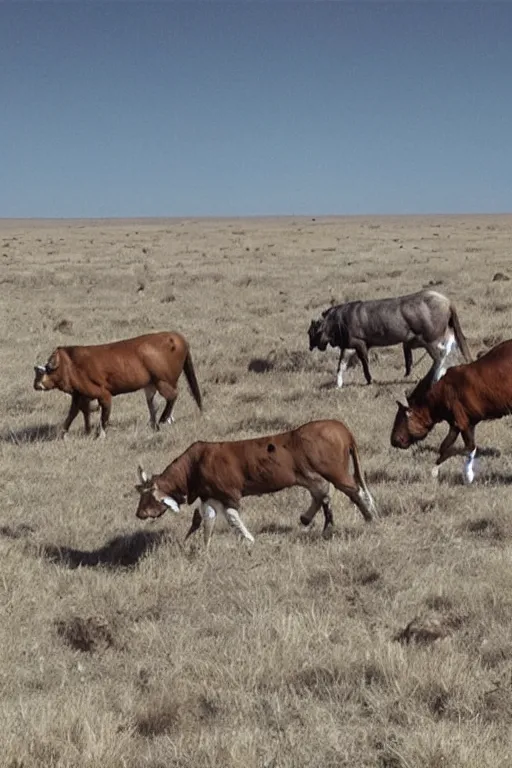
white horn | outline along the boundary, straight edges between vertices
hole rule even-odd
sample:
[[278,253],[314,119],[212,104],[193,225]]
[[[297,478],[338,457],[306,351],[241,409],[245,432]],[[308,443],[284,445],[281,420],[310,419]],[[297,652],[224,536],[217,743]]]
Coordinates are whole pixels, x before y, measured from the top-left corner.
[[148,477],[146,473],[140,465],[138,467],[138,473],[139,479],[142,484],[144,484],[148,482]]
[[46,366],[42,365],[36,365],[35,367],[37,372],[40,373],[45,373],[46,371]]

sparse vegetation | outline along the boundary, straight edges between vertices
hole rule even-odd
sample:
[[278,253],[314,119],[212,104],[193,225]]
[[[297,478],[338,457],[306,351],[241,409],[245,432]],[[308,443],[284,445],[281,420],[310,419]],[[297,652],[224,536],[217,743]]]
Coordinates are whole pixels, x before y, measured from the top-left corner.
[[[338,351],[308,353],[308,322],[332,302],[396,295],[438,284],[455,301],[473,354],[512,336],[512,309],[507,286],[512,217],[411,218],[299,219],[227,221],[37,222],[1,222],[2,249],[8,252],[0,310],[3,332],[0,343],[2,498],[0,525],[2,764],[12,768],[299,768],[504,768],[510,764],[509,734],[512,723],[512,596],[510,487],[512,482],[512,433],[507,419],[480,425],[479,475],[471,489],[460,485],[461,456],[442,465],[439,483],[429,476],[444,426],[411,452],[394,451],[388,443],[396,402],[412,384],[403,379],[402,349],[379,350],[373,361],[374,385],[364,386],[360,367],[348,372],[342,392],[333,387]],[[301,488],[244,502],[241,513],[257,540],[250,554],[220,519],[208,558],[203,556],[201,533],[182,545],[193,511],[165,515],[151,527],[137,520],[136,466],[159,472],[194,440],[234,439],[284,430],[315,418],[341,418],[357,437],[367,480],[384,517],[368,526],[341,493],[333,494],[335,528],[329,541],[322,538],[320,517],[311,531],[302,530],[298,519],[309,500]],[[55,439],[70,402],[65,394],[32,392],[33,369],[57,344],[98,343],[156,330],[180,330],[187,336],[205,402],[201,416],[183,382],[175,410],[176,423],[155,435],[150,431],[143,393],[117,397],[107,440],[87,439],[77,426],[66,442]],[[430,362],[417,350],[413,380],[426,371]]]

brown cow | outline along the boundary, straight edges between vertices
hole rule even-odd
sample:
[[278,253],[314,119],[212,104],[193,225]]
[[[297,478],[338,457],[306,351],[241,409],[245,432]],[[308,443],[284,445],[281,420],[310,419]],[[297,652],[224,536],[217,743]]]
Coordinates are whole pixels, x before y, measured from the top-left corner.
[[407,399],[407,407],[397,401],[398,408],[391,434],[391,444],[395,447],[405,449],[426,437],[437,422],[446,421],[451,427],[441,445],[433,474],[437,477],[439,465],[458,452],[452,447],[460,433],[468,453],[464,468],[463,476],[466,483],[471,483],[475,477],[473,465],[476,449],[474,433],[476,425],[481,421],[495,419],[512,414],[512,339],[497,345],[474,362],[449,368],[443,377],[434,383],[434,372],[432,368]]
[[[272,493],[294,486],[301,486],[308,489],[312,497],[311,507],[299,518],[304,525],[309,525],[322,506],[325,519],[324,531],[334,523],[329,498],[329,483],[346,494],[357,507],[368,522],[378,515],[374,501],[366,485],[361,468],[357,446],[353,436],[344,424],[334,419],[307,423],[291,431],[275,435],[230,442],[195,442],[161,473],[149,478],[139,466],[140,483],[137,487],[140,497],[136,515],[141,519],[160,517],[168,507],[177,513],[181,504],[193,504],[197,498],[201,500],[201,514],[195,513],[187,537],[197,529],[203,518],[205,543],[208,547],[217,511],[222,512],[231,526],[250,542],[255,540],[240,519],[238,510],[242,497]],[[350,457],[355,471],[350,472]]]
[[[110,417],[112,396],[145,389],[152,429],[159,430],[159,423],[172,420],[172,410],[178,394],[177,385],[180,374],[184,370],[190,390],[199,408],[202,409],[202,401],[187,341],[179,333],[161,332],[101,345],[58,347],[51,355],[45,366],[39,365],[35,367],[34,389],[46,391],[56,388],[71,395],[72,401],[68,415],[62,428],[62,435],[65,435],[80,410],[83,414],[86,434],[90,432],[90,401],[97,399],[101,409],[101,420],[99,435],[103,437]],[[157,391],[167,400],[158,423],[154,398]]]

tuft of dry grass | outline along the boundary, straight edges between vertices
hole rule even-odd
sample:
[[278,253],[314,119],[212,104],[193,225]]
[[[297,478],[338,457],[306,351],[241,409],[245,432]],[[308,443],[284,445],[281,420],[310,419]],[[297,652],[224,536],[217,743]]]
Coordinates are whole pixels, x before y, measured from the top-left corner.
[[[307,329],[324,308],[343,301],[397,295],[436,285],[454,300],[474,354],[511,336],[512,311],[507,284],[512,217],[413,217],[39,222],[1,221],[0,250],[4,255],[0,378],[3,420],[0,430],[3,493],[0,514],[0,663],[3,766],[20,767],[185,768],[279,768],[347,766],[362,768],[504,768],[510,764],[512,653],[512,597],[510,496],[512,439],[507,419],[478,426],[478,477],[470,489],[461,485],[461,456],[443,464],[439,483],[429,476],[445,427],[436,428],[426,441],[410,452],[393,451],[388,442],[397,400],[412,384],[404,379],[401,348],[372,351],[370,362],[375,383],[366,387],[360,365],[348,371],[343,391],[334,387],[337,350],[309,353]],[[235,439],[281,431],[316,418],[341,418],[356,435],[367,480],[383,515],[378,523],[367,526],[342,493],[333,493],[335,530],[324,540],[320,517],[307,532],[298,521],[309,500],[301,488],[243,502],[241,513],[257,542],[247,551],[220,520],[208,558],[199,533],[183,544],[193,510],[143,526],[136,518],[136,464],[159,472],[194,440]],[[33,368],[59,344],[97,343],[163,329],[182,331],[189,340],[205,406],[201,415],[183,384],[175,410],[176,423],[152,434],[142,392],[113,400],[112,429],[104,442],[85,437],[78,418],[66,442],[57,440],[57,428],[70,406],[66,394],[33,392]],[[416,351],[413,381],[426,371],[429,361]]]

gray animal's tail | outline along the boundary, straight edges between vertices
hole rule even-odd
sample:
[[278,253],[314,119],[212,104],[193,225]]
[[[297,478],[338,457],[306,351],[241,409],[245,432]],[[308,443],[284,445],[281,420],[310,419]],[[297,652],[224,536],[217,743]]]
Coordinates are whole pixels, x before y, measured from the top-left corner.
[[358,485],[362,490],[369,508],[369,511],[373,517],[379,517],[379,513],[365,480],[362,470],[358,449],[354,439],[349,449],[352,458],[354,469],[354,476]]
[[190,351],[188,351],[184,364],[184,371],[190,391],[196,402],[200,410],[202,410],[202,398],[191,357]]
[[465,337],[462,331],[457,312],[455,307],[452,303],[450,306],[450,312],[449,325],[454,331],[456,341],[467,363],[472,362],[472,357]]

